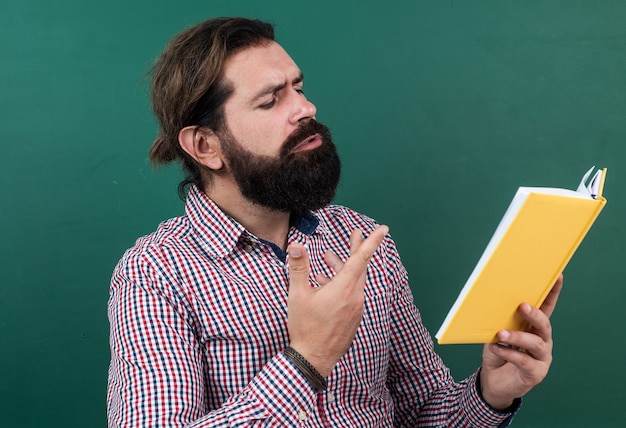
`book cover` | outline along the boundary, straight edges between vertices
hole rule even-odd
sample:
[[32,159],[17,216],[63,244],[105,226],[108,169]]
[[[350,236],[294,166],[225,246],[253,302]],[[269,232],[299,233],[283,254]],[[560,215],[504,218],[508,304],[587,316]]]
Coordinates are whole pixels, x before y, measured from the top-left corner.
[[500,329],[523,330],[527,328],[517,309],[524,302],[539,307],[562,272],[606,203],[606,199],[602,195],[606,170],[598,170],[587,185],[587,180],[594,168],[585,174],[577,191],[563,189],[535,187],[520,187],[480,259],[436,335],[439,344],[480,343],[496,342],[496,334]]

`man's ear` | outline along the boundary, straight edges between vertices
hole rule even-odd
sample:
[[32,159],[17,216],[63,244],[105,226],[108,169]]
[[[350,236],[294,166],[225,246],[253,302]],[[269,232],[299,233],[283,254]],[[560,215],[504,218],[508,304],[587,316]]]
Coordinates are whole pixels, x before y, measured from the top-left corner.
[[211,130],[206,128],[200,128],[196,126],[189,126],[182,129],[179,133],[178,138],[180,146],[183,150],[200,164],[205,166],[213,170],[220,170],[223,166],[223,161],[221,153],[219,139],[215,133]]

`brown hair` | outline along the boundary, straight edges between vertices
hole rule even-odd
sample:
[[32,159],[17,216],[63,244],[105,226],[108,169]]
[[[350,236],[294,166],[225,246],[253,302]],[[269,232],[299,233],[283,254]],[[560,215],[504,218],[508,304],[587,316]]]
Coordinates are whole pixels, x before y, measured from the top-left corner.
[[223,81],[221,74],[224,63],[228,56],[240,50],[274,40],[274,32],[272,24],[263,21],[240,18],[213,18],[196,25],[178,34],[170,41],[152,69],[151,92],[153,109],[160,123],[160,132],[149,151],[149,159],[155,168],[173,161],[180,161],[186,176],[179,186],[179,193],[183,199],[189,184],[195,184],[202,188],[203,184],[210,184],[210,178],[204,173],[206,183],[202,181],[202,167],[179,146],[178,137],[180,130],[188,126],[205,127],[217,132],[221,130],[225,124],[223,113],[223,105],[234,89]]

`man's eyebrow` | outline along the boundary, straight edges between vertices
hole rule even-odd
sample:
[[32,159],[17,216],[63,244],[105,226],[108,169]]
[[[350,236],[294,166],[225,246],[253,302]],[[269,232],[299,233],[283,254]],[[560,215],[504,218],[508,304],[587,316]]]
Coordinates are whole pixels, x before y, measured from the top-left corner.
[[[253,97],[252,102],[257,102],[261,98],[267,95],[272,94],[286,87],[286,83],[281,83],[276,85],[275,84],[271,84],[265,87],[261,90]],[[291,84],[294,85],[302,83],[304,79],[303,73],[300,71],[297,77],[292,80]]]

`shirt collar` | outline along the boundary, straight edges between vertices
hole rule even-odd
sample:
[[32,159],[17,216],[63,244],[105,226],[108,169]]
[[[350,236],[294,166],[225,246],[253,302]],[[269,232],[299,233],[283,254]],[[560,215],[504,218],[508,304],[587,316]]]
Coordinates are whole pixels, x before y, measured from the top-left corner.
[[311,212],[307,212],[302,216],[296,219],[293,226],[301,232],[307,235],[312,235],[315,230],[316,230],[320,223],[319,219]]
[[[210,257],[221,258],[232,252],[243,235],[251,235],[240,223],[225,213],[201,190],[193,184],[190,188],[187,196],[185,210],[191,224],[200,238],[198,243]],[[295,220],[292,227],[306,235],[311,235],[318,232],[324,233],[325,228],[320,226],[320,219],[310,211]]]

